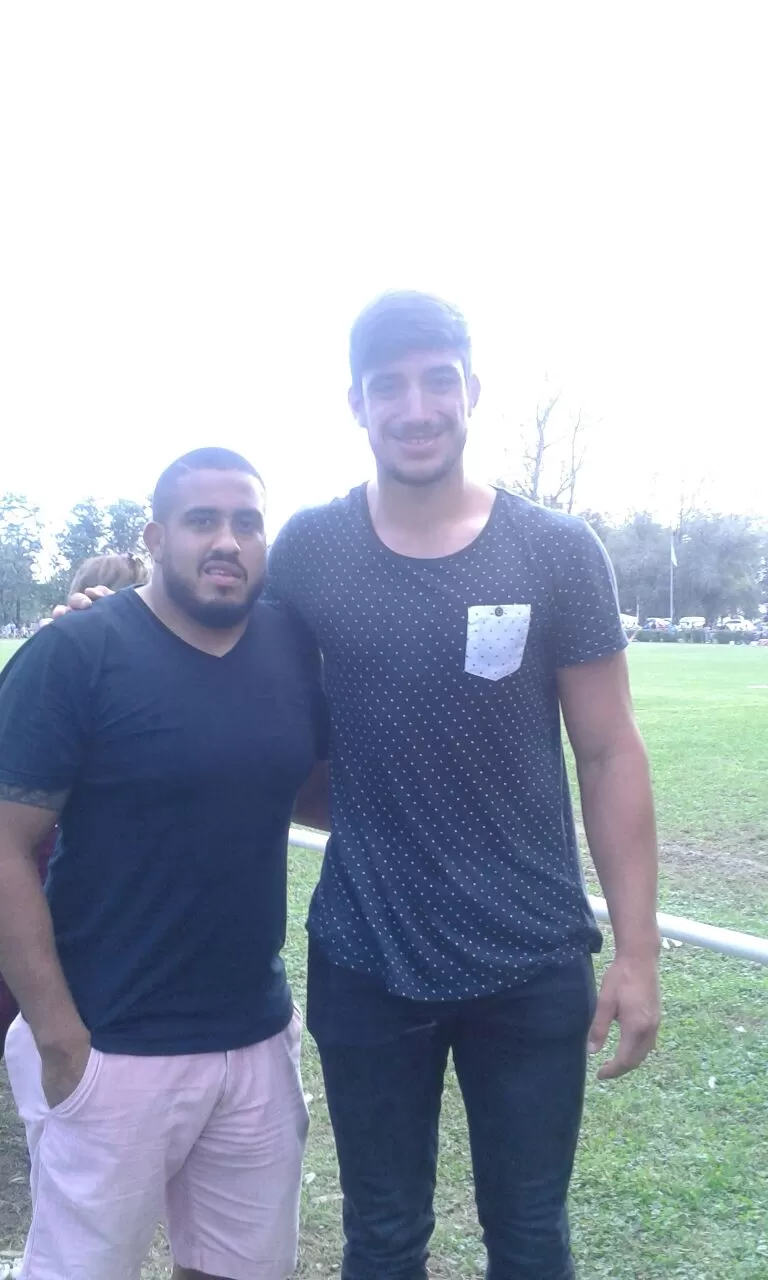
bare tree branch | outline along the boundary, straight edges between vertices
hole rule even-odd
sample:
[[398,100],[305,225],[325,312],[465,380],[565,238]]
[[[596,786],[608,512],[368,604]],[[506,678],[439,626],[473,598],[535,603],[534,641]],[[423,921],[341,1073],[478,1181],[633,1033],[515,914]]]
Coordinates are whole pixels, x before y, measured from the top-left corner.
[[[566,430],[554,433],[553,413],[561,398],[560,391],[543,403],[538,403],[535,418],[528,426],[521,428],[522,456],[515,469],[517,473],[513,476],[508,472],[497,484],[532,501],[565,508],[569,513],[573,513],[578,478],[583,468],[587,453],[586,433],[588,425],[581,411],[570,422]],[[554,471],[558,479],[552,479]]]
[[560,398],[559,392],[542,405],[537,405],[536,415],[530,436],[523,428],[524,451],[522,461],[522,473],[519,478],[505,483],[509,490],[534,502],[541,501],[542,476],[546,454],[555,442],[548,435],[551,415]]

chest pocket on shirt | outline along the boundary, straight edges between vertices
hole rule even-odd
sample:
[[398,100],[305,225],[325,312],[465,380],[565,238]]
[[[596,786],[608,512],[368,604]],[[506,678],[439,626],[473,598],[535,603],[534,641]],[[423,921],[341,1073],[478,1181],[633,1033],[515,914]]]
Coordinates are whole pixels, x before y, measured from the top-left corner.
[[464,672],[496,681],[515,673],[521,667],[530,626],[531,608],[530,604],[504,604],[500,605],[477,605],[468,607],[465,663]]

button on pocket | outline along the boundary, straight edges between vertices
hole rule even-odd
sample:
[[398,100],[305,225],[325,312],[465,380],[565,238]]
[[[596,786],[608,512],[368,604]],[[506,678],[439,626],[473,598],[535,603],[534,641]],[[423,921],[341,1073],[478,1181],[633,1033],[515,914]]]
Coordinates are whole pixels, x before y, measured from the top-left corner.
[[475,605],[468,608],[465,664],[464,668],[467,673],[496,681],[513,674],[520,668],[523,658],[531,620],[531,606],[527,604],[505,604],[501,605]]

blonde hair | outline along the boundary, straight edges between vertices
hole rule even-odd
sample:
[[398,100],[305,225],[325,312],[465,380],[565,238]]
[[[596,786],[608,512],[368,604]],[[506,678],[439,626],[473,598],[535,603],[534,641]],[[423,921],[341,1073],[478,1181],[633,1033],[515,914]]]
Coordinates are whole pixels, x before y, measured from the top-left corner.
[[142,585],[148,581],[149,574],[146,565],[139,557],[129,554],[118,554],[114,553],[91,557],[81,564],[74,575],[70,588],[70,595],[81,592],[90,587],[105,586],[116,592],[126,587]]

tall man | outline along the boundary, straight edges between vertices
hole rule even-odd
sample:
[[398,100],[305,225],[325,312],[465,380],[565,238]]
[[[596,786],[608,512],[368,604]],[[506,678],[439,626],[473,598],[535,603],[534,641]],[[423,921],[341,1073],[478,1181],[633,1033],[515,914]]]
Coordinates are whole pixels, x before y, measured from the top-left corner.
[[[179,1279],[284,1280],[295,1263],[301,1161],[308,1119],[299,1074],[300,1027],[280,957],[285,932],[287,835],[294,798],[324,751],[325,728],[315,648],[278,607],[257,601],[265,572],[264,489],[252,465],[225,449],[202,449],[177,460],[158,480],[146,540],[155,565],[151,584],[113,596],[87,613],[73,613],[41,631],[16,658],[0,692],[0,967],[23,1012],[7,1036],[6,1063],[32,1155],[33,1218],[22,1274],[29,1280],[135,1280],[158,1219],[166,1216]],[[32,853],[58,818],[62,830],[44,899]]]
[[[308,1022],[319,1047],[341,1169],[346,1240],[343,1280],[423,1280],[432,1228],[440,1103],[447,1058],[451,1051],[467,1109],[478,1209],[488,1253],[488,1280],[566,1280],[573,1276],[565,1203],[580,1123],[587,1045],[599,1051],[614,1020],[620,1022],[620,1046],[600,1077],[618,1076],[639,1064],[654,1044],[658,1021],[655,828],[646,756],[633,717],[613,574],[601,545],[584,523],[467,479],[462,462],[468,422],[479,395],[464,317],[435,297],[393,293],[361,314],[351,336],[351,405],[376,457],[376,480],[327,506],[293,516],[278,538],[270,559],[271,590],[310,627],[321,647],[331,713],[332,833],[311,911]],[[582,879],[561,742],[561,708],[576,757],[588,841],[610,910],[616,946],[596,1007],[591,956],[601,945]]]

